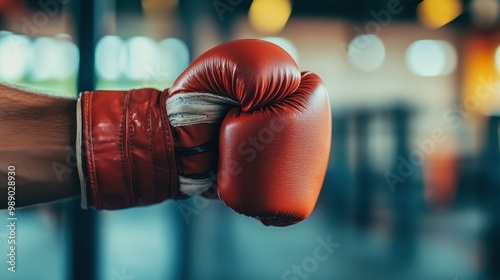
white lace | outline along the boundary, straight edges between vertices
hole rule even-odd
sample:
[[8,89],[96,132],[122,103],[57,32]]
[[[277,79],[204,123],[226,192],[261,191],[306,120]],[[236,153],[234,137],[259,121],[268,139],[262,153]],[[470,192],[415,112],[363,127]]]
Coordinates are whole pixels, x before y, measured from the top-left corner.
[[[238,102],[232,99],[209,93],[179,93],[168,99],[166,104],[168,117],[171,125],[175,127],[206,123],[215,123],[221,120],[232,106],[238,105]],[[194,179],[179,176],[180,191],[189,196],[198,195],[209,189],[213,182],[212,178]]]

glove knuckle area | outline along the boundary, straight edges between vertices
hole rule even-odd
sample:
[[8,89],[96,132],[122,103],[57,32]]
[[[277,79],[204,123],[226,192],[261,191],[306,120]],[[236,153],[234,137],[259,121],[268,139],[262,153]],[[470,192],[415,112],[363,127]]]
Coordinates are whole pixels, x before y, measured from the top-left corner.
[[192,62],[173,84],[170,90],[171,95],[184,92],[207,92],[221,95],[236,100],[241,104],[243,111],[249,111],[276,101],[294,92],[300,83],[300,72],[295,62],[288,53],[276,45],[262,40],[236,40],[215,47],[206,52]]
[[229,112],[221,125],[218,185],[219,197],[229,206],[238,212],[256,217],[265,224],[281,226],[293,224],[305,219],[312,211],[319,195],[327,168],[331,137],[331,120],[329,103],[326,91],[320,79],[315,74],[303,73],[302,82],[297,91],[285,99],[267,107],[248,113],[235,109]]

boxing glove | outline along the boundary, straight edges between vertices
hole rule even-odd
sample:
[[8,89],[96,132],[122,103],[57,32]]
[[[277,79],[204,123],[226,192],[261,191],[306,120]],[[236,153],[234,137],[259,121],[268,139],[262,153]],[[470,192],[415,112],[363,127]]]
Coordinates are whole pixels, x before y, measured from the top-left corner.
[[257,40],[240,40],[218,46],[200,56],[179,76],[170,89],[162,92],[152,89],[128,91],[97,91],[83,93],[79,100],[80,132],[77,140],[83,151],[78,161],[82,182],[82,191],[88,199],[87,205],[100,209],[116,209],[156,203],[168,198],[176,199],[203,193],[215,185],[222,201],[237,212],[258,218],[265,224],[286,225],[296,223],[309,215],[317,199],[326,170],[330,141],[330,111],[326,91],[318,77],[311,73],[300,73],[294,61],[285,51],[273,44]]
[[[215,124],[222,120],[222,127],[213,126],[219,133],[219,163],[217,177],[217,188],[220,199],[236,212],[257,218],[267,225],[285,226],[302,220],[308,216],[313,209],[321,189],[327,166],[331,138],[331,121],[329,103],[326,90],[318,76],[311,73],[300,73],[293,59],[283,50],[277,46],[267,42],[255,40],[242,40],[225,44],[208,51],[197,59],[179,76],[170,89],[170,97],[167,103],[167,112],[171,121],[175,117],[171,113],[181,102],[172,102],[176,99],[181,99],[193,106],[186,106],[186,110],[177,113],[184,116],[186,122],[182,127],[178,121],[173,128],[184,139],[189,138],[187,130],[197,131],[196,125],[205,122],[201,121],[194,125],[189,121],[202,112],[203,105],[196,107],[201,97],[211,100],[224,100],[228,106],[216,114]],[[187,101],[192,95],[196,96],[192,102]]]

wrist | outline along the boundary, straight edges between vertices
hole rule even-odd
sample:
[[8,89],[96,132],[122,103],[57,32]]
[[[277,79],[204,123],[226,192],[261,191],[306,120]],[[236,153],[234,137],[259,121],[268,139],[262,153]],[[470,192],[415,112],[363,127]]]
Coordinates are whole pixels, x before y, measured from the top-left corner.
[[88,206],[98,209],[118,209],[157,203],[169,198],[178,198],[178,180],[172,135],[166,114],[165,102],[167,93],[151,89],[142,89],[127,91],[95,91],[82,93],[79,99],[79,129],[77,138],[80,152],[80,166],[79,171],[82,183],[82,197],[87,199]]

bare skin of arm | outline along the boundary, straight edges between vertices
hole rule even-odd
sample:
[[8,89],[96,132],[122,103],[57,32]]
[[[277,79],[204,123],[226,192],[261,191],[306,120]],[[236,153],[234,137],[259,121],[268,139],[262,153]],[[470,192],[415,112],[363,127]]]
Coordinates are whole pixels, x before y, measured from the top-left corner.
[[31,205],[72,197],[80,195],[80,189],[75,154],[76,116],[76,99],[68,99],[33,93],[0,84],[0,209],[6,209],[8,198],[8,170],[9,166],[15,167],[15,196],[16,208]]

